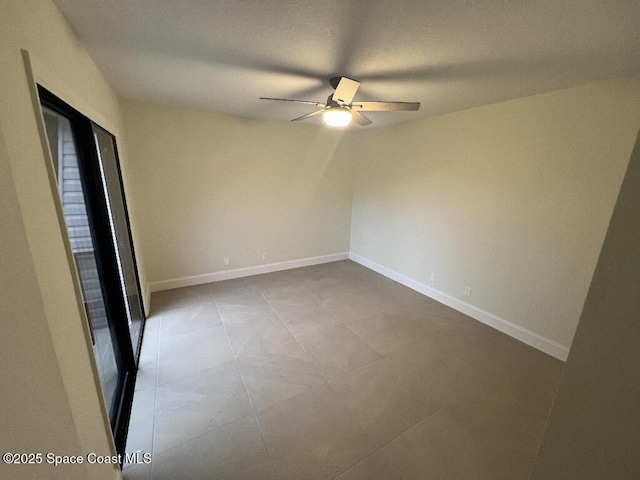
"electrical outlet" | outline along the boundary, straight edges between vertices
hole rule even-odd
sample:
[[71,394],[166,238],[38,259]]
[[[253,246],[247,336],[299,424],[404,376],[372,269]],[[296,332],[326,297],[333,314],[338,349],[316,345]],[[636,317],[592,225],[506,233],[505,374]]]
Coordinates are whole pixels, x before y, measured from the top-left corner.
[[264,252],[262,255],[262,260],[264,261],[268,260],[268,252]]
[[430,281],[433,282],[435,281],[435,273],[431,273],[430,276]]
[[467,286],[465,286],[464,293],[465,296],[470,296],[471,294],[471,287]]
[[224,260],[224,264],[225,266],[229,266],[230,264],[230,259],[229,257],[225,257]]

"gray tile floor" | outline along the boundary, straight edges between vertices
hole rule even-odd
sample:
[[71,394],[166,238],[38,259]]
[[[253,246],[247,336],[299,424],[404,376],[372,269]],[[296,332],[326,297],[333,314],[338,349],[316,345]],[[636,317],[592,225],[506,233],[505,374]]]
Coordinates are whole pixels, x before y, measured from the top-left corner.
[[340,480],[437,479],[528,479],[562,370],[562,363],[476,321],[350,261],[339,262],[157,293],[152,296],[152,312],[147,321],[126,451],[152,452],[152,464],[125,465],[125,479],[336,479]]

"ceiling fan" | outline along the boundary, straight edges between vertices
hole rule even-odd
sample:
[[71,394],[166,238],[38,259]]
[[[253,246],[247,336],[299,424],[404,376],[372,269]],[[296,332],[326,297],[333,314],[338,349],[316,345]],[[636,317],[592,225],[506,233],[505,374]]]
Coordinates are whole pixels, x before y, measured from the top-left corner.
[[322,109],[300,116],[291,121],[298,121],[322,114],[323,120],[328,126],[337,127],[343,127],[347,125],[353,120],[362,127],[368,125],[373,122],[360,112],[399,111],[417,111],[420,106],[420,102],[393,102],[383,101],[353,102],[354,97],[361,83],[347,77],[332,77],[329,82],[335,91],[327,99],[326,103],[311,101],[264,97],[259,99],[291,102],[314,105]]

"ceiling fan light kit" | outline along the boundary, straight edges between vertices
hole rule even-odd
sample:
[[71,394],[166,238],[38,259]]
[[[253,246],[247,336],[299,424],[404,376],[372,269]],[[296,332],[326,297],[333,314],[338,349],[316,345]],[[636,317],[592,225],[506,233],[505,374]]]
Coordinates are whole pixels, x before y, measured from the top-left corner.
[[352,114],[350,110],[344,107],[329,107],[323,111],[322,117],[325,124],[330,127],[345,127],[351,122],[352,118]]
[[303,120],[321,114],[325,125],[332,127],[346,127],[353,120],[360,126],[370,125],[372,121],[362,114],[363,111],[417,111],[420,106],[420,102],[399,102],[379,101],[352,103],[361,82],[346,77],[332,77],[329,82],[335,90],[333,94],[328,97],[326,103],[304,100],[299,100],[265,97],[260,97],[260,99],[290,102],[315,105],[322,108],[316,111],[303,115],[292,120],[296,121]]

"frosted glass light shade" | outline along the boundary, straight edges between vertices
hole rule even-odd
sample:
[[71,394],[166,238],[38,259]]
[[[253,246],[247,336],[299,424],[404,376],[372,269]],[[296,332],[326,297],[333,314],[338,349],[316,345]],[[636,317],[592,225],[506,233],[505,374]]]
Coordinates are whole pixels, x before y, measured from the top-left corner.
[[333,107],[325,110],[323,114],[322,113],[324,123],[331,127],[342,127],[346,126],[351,122],[352,116],[351,111],[345,108],[339,107]]

